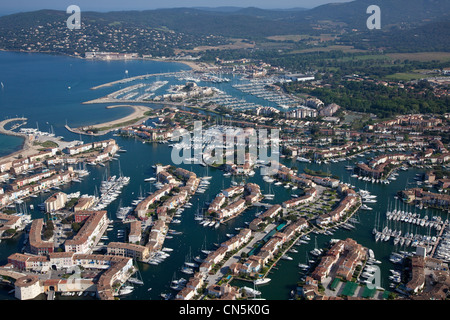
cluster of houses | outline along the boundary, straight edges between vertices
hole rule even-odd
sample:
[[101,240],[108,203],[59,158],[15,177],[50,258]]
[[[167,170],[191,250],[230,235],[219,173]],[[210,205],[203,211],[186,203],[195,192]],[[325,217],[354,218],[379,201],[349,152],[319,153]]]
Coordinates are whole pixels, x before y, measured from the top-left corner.
[[276,176],[283,181],[289,181],[307,187],[303,196],[284,201],[282,204],[283,208],[288,209],[294,208],[302,204],[311,202],[315,200],[318,194],[316,186],[317,185],[339,190],[338,191],[343,197],[337,207],[330,212],[319,215],[316,220],[316,224],[319,226],[325,226],[333,222],[337,222],[348,213],[350,209],[361,203],[360,196],[346,185],[339,182],[339,180],[327,177],[314,176],[302,173],[303,174],[295,175],[293,171],[285,166],[281,165]]
[[316,219],[316,224],[319,226],[326,226],[332,223],[339,222],[345,215],[349,213],[352,208],[356,209],[356,205],[357,206],[361,204],[361,198],[353,189],[347,188],[341,188],[341,193],[343,197],[339,203],[336,208],[335,208],[330,212],[319,215]]
[[[132,274],[130,270],[133,259],[144,261],[150,258],[152,253],[161,250],[165,237],[168,231],[168,225],[172,218],[168,211],[174,203],[185,204],[188,196],[194,194],[199,182],[195,174],[183,169],[178,169],[174,171],[178,177],[182,177],[185,182],[185,186],[167,184],[148,197],[146,202],[136,209],[137,213],[147,218],[148,205],[160,200],[164,195],[168,195],[175,186],[180,189],[178,193],[168,198],[158,209],[158,219],[153,222],[148,239],[148,243],[144,246],[140,244],[142,228],[140,220],[130,221],[129,243],[115,242],[108,243],[106,255],[92,255],[90,268],[101,268],[108,269],[95,285],[90,279],[89,288],[85,287],[86,283],[78,285],[69,291],[94,291],[100,299],[114,299],[115,292],[114,284],[118,282],[122,283]],[[42,234],[46,227],[43,219],[34,219],[29,231],[28,255],[15,254],[10,257],[9,262],[14,267],[28,271],[46,272],[51,268],[64,269],[72,267],[74,263],[73,259],[77,258],[75,264],[83,265],[77,255],[90,255],[107,227],[109,222],[106,211],[89,211],[79,210],[73,213],[75,222],[84,223],[76,235],[70,239],[65,240],[63,253],[56,252],[54,239],[43,240]],[[64,197],[57,193],[48,200],[49,210],[57,210],[58,202],[64,203]],[[35,294],[39,294],[48,290],[48,286],[41,281],[39,285],[33,289]],[[61,284],[59,279],[51,286],[54,290],[63,292],[69,290]],[[57,264],[53,261],[55,254],[64,255],[64,259]],[[181,194],[184,200],[178,199]],[[14,221],[9,221],[9,226]]]
[[241,185],[233,186],[224,190],[215,197],[208,208],[208,214],[213,215],[218,221],[222,222],[230,219],[238,215],[250,206],[264,198],[261,193],[260,186],[254,183],[247,183],[245,186]]
[[170,101],[182,101],[186,99],[204,97],[213,95],[217,89],[210,87],[202,87],[198,86],[195,82],[188,82],[184,85],[174,86],[172,88],[173,93],[163,94],[165,95],[155,97],[154,100],[159,101],[159,100]]
[[3,207],[8,205],[35,194],[36,193],[48,190],[52,188],[69,182],[76,178],[77,174],[73,170],[71,166],[65,171],[50,170],[17,180],[7,186],[7,190],[0,194],[0,206]]
[[[64,246],[66,252],[83,253],[90,253],[98,242],[101,236],[105,231],[109,222],[106,211],[81,211],[74,213],[75,221],[79,222],[84,221],[83,225],[76,235],[71,239],[65,241]],[[55,251],[55,243],[52,238],[46,241],[42,240],[42,233],[45,225],[43,219],[34,219],[31,224],[29,235],[29,249],[31,254],[40,255],[47,255]]]
[[447,299],[448,292],[450,288],[450,274],[448,270],[448,265],[440,260],[429,257],[425,257],[420,255],[417,255],[409,258],[410,275],[409,280],[405,286],[408,293],[411,293],[411,299],[416,300],[443,300]]
[[[224,167],[225,171],[230,173],[233,175],[246,175],[246,176],[254,174],[253,170],[255,166],[256,162],[255,156],[249,153],[246,153],[244,159],[243,163],[236,163],[233,161],[226,161],[224,165]],[[228,152],[230,151],[225,151]]]
[[[111,139],[103,141],[95,142],[68,147],[61,150],[57,148],[51,148],[26,157],[12,160],[6,160],[0,163],[0,181],[5,182],[14,177],[14,180],[6,185],[5,189],[0,188],[0,206],[4,207],[22,199],[57,186],[67,183],[77,178],[77,174],[70,165],[67,170],[46,169],[52,166],[66,164],[73,165],[83,160],[77,156],[85,152],[89,152],[88,156],[85,160],[89,163],[95,163],[107,161],[117,152],[119,148],[115,140]],[[19,174],[35,173],[19,178]],[[36,173],[39,169],[43,169],[41,171]]]
[[[227,301],[239,299],[241,296],[240,290],[236,287],[234,287],[227,283],[219,285],[220,284],[212,284],[206,288],[206,293],[211,296],[218,300],[225,300]],[[190,278],[183,289],[176,295],[175,300],[190,300],[200,293],[200,289],[205,285],[203,275],[199,272]]]
[[433,116],[427,116],[420,114],[415,114],[411,115],[400,115],[393,119],[380,122],[374,124],[372,129],[376,130],[397,129],[404,129],[405,126],[417,127],[422,128],[429,128],[436,127],[443,124],[443,122],[441,118]]
[[411,189],[403,190],[400,193],[401,197],[407,202],[411,202],[425,206],[435,207],[439,208],[446,209],[450,208],[450,195],[446,194],[437,193],[433,193],[428,191],[425,191],[421,188],[415,188]]
[[145,140],[154,141],[165,141],[171,138],[173,133],[178,127],[165,128],[159,127],[155,128],[141,124],[142,125],[137,125],[123,128],[119,129],[119,133],[125,135],[132,136],[136,136]]
[[[307,220],[301,218],[289,224],[281,231],[276,232],[260,249],[258,253],[250,256],[244,263],[234,263],[229,267],[234,275],[244,274],[251,276],[255,276],[270,260],[274,259],[284,245],[297,237],[301,232],[309,227]],[[276,207],[276,209],[270,212],[266,212],[264,216],[272,216],[279,213],[279,207]]]
[[315,200],[317,195],[317,190],[314,188],[310,188],[306,190],[305,189],[305,194],[302,196],[288,200],[284,201],[282,204],[283,208],[288,209],[294,208],[302,204],[309,203]]
[[[193,277],[191,277],[183,289],[177,294],[176,299],[179,300],[191,300],[195,295],[199,294],[199,290],[204,284],[203,280],[205,275],[209,273],[215,266],[224,260],[227,254],[237,249],[246,243],[251,239],[252,233],[251,229],[242,229],[239,234],[222,243],[218,249],[208,254],[208,255],[203,261],[199,268],[199,272],[195,273]],[[234,300],[239,297],[239,291],[228,284],[219,285],[213,284],[207,288],[207,293],[212,295],[219,299],[230,300]]]
[[[156,210],[157,218],[152,224],[148,241],[146,245],[150,253],[158,251],[161,249],[168,231],[168,225],[172,220],[173,215],[172,212],[188,202],[189,198],[195,193],[198,187],[200,180],[195,173],[189,171],[178,167],[173,174],[184,180],[184,185],[179,181],[170,173],[163,169],[158,169],[158,177],[161,182],[162,179],[165,183],[161,188],[150,195],[138,204],[135,211],[137,217],[144,220],[149,218],[148,213],[151,205],[159,201],[165,196],[169,196]],[[176,194],[170,195],[175,187],[177,188]]]
[[[18,276],[15,282],[15,298],[22,300],[34,299],[42,293],[50,291],[59,292],[90,292],[103,300],[113,300],[116,293],[114,286],[117,283],[122,283],[126,281],[134,271],[133,260],[130,258],[111,255],[89,254],[70,252],[54,252],[47,255],[34,255],[18,253],[14,253],[8,257],[8,263],[2,268],[18,270]],[[57,279],[39,279],[38,275],[21,273],[19,272],[25,272],[44,273],[52,269],[59,270],[75,269],[82,268],[86,270],[94,269],[92,270],[104,269],[97,281],[91,278]]]
[[352,239],[348,238],[347,239],[338,241],[323,255],[319,263],[313,271],[310,276],[315,280],[322,282],[329,276],[334,267],[334,275],[348,281],[352,279],[355,269],[357,265],[362,265],[362,261],[367,259],[368,252],[367,249],[362,246]]
[[76,222],[84,222],[83,225],[74,237],[64,242],[64,251],[56,251],[53,237],[45,241],[41,238],[45,228],[44,219],[34,219],[30,227],[28,248],[29,254],[15,253],[8,257],[8,264],[2,268],[28,272],[45,273],[52,269],[57,270],[66,270],[81,267],[88,270],[104,269],[98,280],[78,277],[76,280],[56,279],[41,280],[36,276],[32,275],[24,276],[34,278],[28,281],[23,281],[22,277],[16,280],[16,298],[21,299],[32,299],[44,292],[50,291],[65,292],[84,291],[91,292],[101,299],[113,300],[115,293],[114,285],[118,282],[123,284],[134,271],[133,267],[132,258],[123,255],[120,257],[112,253],[104,255],[91,254],[107,227],[109,222],[106,211],[81,211],[74,214]]

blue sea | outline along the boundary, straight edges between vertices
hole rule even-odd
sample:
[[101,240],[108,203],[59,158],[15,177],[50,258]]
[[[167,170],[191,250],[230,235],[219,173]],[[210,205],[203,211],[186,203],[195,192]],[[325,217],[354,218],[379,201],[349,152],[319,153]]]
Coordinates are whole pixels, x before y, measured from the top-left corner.
[[90,87],[132,76],[150,73],[172,72],[190,69],[187,65],[176,63],[138,60],[120,61],[90,61],[66,56],[32,53],[0,52],[0,80],[3,84],[3,88],[0,88],[0,119],[25,116],[28,120],[28,127],[38,127],[42,131],[50,131],[52,126],[55,134],[63,134],[65,123],[72,127],[103,122],[117,119],[130,113],[130,108],[104,109],[108,105],[98,104],[89,104],[83,105],[82,102],[101,97],[117,89],[117,87],[110,87],[92,91]]

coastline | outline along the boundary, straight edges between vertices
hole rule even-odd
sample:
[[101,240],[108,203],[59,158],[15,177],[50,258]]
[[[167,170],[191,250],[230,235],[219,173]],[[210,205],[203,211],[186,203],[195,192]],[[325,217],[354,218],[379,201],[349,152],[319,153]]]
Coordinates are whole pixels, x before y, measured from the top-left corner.
[[214,66],[209,63],[205,62],[201,62],[197,60],[187,60],[179,59],[181,60],[154,58],[140,58],[143,60],[153,61],[160,62],[167,62],[180,63],[186,65],[192,69],[192,71],[204,71],[207,69],[211,68],[215,68]]
[[0,157],[0,162],[4,162],[11,161],[15,160],[18,156],[24,157],[25,158],[39,152],[44,148],[39,144],[47,141],[51,141],[61,146],[67,145],[71,143],[61,141],[59,138],[47,136],[42,136],[34,137],[31,135],[21,133],[10,130],[5,129],[4,127],[7,123],[15,121],[23,121],[26,123],[27,118],[10,118],[12,119],[7,119],[0,122],[0,134],[19,137],[23,138],[23,143],[19,149],[9,154]]
[[[122,128],[126,126],[141,124],[151,117],[145,114],[149,111],[154,110],[150,107],[139,105],[112,105],[105,108],[110,109],[122,107],[132,108],[133,112],[127,116],[114,120],[98,124],[78,127],[79,128],[72,128],[66,125],[66,129],[74,133],[95,136],[100,136],[108,133],[111,131]],[[93,130],[99,132],[94,132],[88,133]]]
[[[172,63],[178,63],[183,64],[191,68],[191,71],[196,72],[204,72],[215,67],[209,63],[193,61],[185,60],[172,60],[153,58],[140,58],[132,60],[137,60],[150,61]],[[123,79],[118,80],[106,83],[92,87],[91,90],[95,90],[100,89],[105,87],[109,87],[118,84],[125,83],[140,79],[143,79],[154,76],[173,75],[181,71],[173,72],[150,74],[140,75]],[[79,57],[84,60],[88,60],[87,59]],[[107,61],[105,60],[96,60],[99,61]],[[120,61],[127,61],[125,60],[117,60]]]
[[13,118],[11,119],[7,119],[0,122],[0,134],[6,135],[9,136],[15,136],[23,138],[23,142],[18,150],[4,156],[0,157],[0,162],[7,161],[12,158],[14,158],[21,153],[29,151],[32,146],[32,145],[28,136],[24,134],[22,134],[9,130],[5,129],[4,127],[7,123],[15,121],[25,121],[28,119],[26,118]]

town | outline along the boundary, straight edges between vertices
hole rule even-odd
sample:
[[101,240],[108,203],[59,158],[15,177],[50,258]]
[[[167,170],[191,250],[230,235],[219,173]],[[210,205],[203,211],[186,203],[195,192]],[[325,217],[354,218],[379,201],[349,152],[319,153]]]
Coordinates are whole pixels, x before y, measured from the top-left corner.
[[0,272],[5,296],[18,300],[174,300],[178,301],[329,300],[448,300],[450,284],[450,151],[450,112],[449,105],[450,60],[445,1],[418,11],[414,1],[398,5],[405,13],[383,0],[383,31],[367,32],[356,7],[362,0],[324,5],[315,9],[269,10],[254,8],[184,8],[118,12],[83,12],[80,30],[69,30],[61,19],[65,13],[49,10],[0,16],[0,59],[2,63],[0,140],[0,245],[5,248]]
[[[166,238],[177,234],[170,227],[181,218],[185,209],[191,207],[192,196],[205,192],[210,182],[210,176],[199,177],[193,172],[171,165],[154,165],[155,177],[145,179],[155,185],[156,191],[136,201],[134,207],[123,208],[112,219],[104,209],[128,182],[126,177],[110,177],[102,182],[101,196],[68,195],[56,189],[63,184],[72,183],[88,174],[85,165],[101,165],[114,159],[121,149],[113,139],[85,144],[75,142],[62,149],[54,148],[2,162],[3,181],[7,182],[1,197],[5,212],[40,192],[49,193],[42,208],[52,219],[32,219],[24,214],[3,214],[4,238],[26,229],[28,241],[21,252],[12,254],[3,270],[15,280],[15,294],[18,299],[31,299],[44,292],[48,294],[89,294],[100,299],[114,299],[130,291],[128,283],[141,283],[132,275],[140,273],[133,261],[156,265],[162,263],[172,250],[164,245]],[[311,238],[310,234],[330,234],[339,228],[353,228],[351,221],[353,215],[360,210],[369,210],[374,197],[364,190],[356,191],[354,186],[318,172],[301,173],[278,162],[274,175],[263,177],[266,182],[295,190],[303,190],[303,194],[278,204],[268,205],[267,209],[214,250],[204,250],[205,257],[188,261],[181,271],[191,278],[174,283],[175,295],[164,294],[163,298],[188,299],[241,299],[257,295],[258,291],[248,285],[240,289],[230,285],[231,279],[243,279],[259,285],[271,282],[267,275],[280,259],[290,259],[287,253]],[[450,186],[441,168],[448,160],[448,151],[440,140],[423,136],[417,129],[429,126],[434,121],[446,126],[446,119],[413,115],[365,127],[362,134],[352,135],[350,130],[344,130],[349,138],[331,148],[329,143],[317,143],[321,136],[311,136],[299,144],[293,141],[291,132],[281,127],[282,159],[290,158],[299,163],[341,162],[356,158],[367,152],[379,154],[368,163],[359,162],[356,166],[345,166],[348,177],[376,184],[389,184],[398,170],[412,167],[429,168],[425,177],[417,177],[416,182],[428,190],[435,186],[442,192]],[[360,246],[351,239],[334,242],[328,251],[317,248],[310,253],[316,258],[298,267],[309,272],[297,296],[312,299],[336,297],[336,291],[348,281],[350,285],[342,290],[344,297],[357,290],[358,282],[370,286],[367,277],[377,260],[369,254],[371,250]],[[253,183],[235,184],[217,194],[203,213],[196,214],[196,220],[206,227],[217,228],[252,207],[264,205],[263,199],[273,199],[273,194],[262,193],[260,186]],[[415,271],[406,286],[413,293],[421,292],[425,282],[423,275],[428,264],[439,264],[444,272],[448,254],[444,245],[448,240],[448,220],[426,220],[422,223],[434,224],[440,232],[439,241],[430,242],[415,240],[413,244],[421,254],[410,258]],[[142,125],[117,129],[119,135],[136,136],[144,140],[162,143],[170,141],[175,128],[193,128],[194,121],[200,119],[208,123],[208,118],[195,113],[169,108],[156,111],[155,116],[161,125],[155,130]],[[400,190],[401,199],[417,205],[448,209],[448,195],[416,188]],[[224,176],[252,176],[261,165],[249,159],[240,169],[230,163],[220,164]],[[114,219],[126,224],[128,239],[101,245]],[[68,281],[50,276],[40,280],[40,275],[50,275],[60,271],[68,272],[74,268],[82,268],[81,277]],[[400,218],[405,213],[396,208],[387,214],[388,221]],[[411,135],[407,140],[398,140],[399,132],[388,134],[386,128]],[[21,130],[31,140],[40,135],[38,131]],[[376,232],[384,238],[387,231],[394,239],[396,232],[386,228]],[[364,297],[375,297],[376,290],[364,289]],[[244,132],[250,133],[249,121],[245,121]],[[442,295],[442,291],[422,294]],[[438,258],[425,257],[438,253]],[[379,298],[389,298],[381,293]],[[222,141],[226,141],[224,130]]]

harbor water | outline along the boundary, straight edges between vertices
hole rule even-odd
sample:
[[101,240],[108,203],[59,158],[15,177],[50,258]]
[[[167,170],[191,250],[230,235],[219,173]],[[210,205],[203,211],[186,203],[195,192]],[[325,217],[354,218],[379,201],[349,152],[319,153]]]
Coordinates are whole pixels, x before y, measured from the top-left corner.
[[[138,139],[115,136],[111,133],[101,137],[80,136],[67,131],[63,126],[67,123],[72,127],[99,123],[123,117],[130,112],[127,108],[106,109],[102,104],[82,104],[82,102],[100,97],[117,90],[120,86],[91,90],[93,86],[123,78],[127,69],[129,76],[151,73],[180,71],[189,69],[184,65],[177,63],[163,63],[151,61],[88,61],[74,58],[48,55],[0,52],[0,80],[5,84],[0,94],[0,107],[2,118],[21,116],[28,118],[27,127],[38,128],[42,131],[52,131],[58,136],[63,136],[66,141],[81,139],[85,142],[114,138],[125,152],[105,166],[86,166],[90,173],[78,183],[74,182],[60,188],[62,192],[69,193],[78,192],[93,195],[99,190],[102,180],[109,176],[122,174],[131,178],[130,183],[122,189],[121,196],[107,207],[109,217],[114,219],[119,205],[128,206],[140,196],[156,190],[154,185],[143,180],[154,176],[154,164],[171,164],[172,149],[167,144],[145,143]],[[287,253],[293,260],[280,260],[268,275],[270,282],[258,288],[262,293],[261,297],[270,300],[288,300],[301,278],[299,263],[305,263],[306,255],[316,244],[321,248],[327,247],[330,240],[352,238],[362,245],[373,250],[382,272],[381,286],[388,289],[390,270],[397,267],[388,260],[392,252],[415,249],[395,247],[393,242],[376,242],[371,231],[376,225],[380,231],[387,223],[386,214],[388,207],[402,206],[406,210],[430,216],[440,216],[445,220],[448,214],[430,209],[422,209],[404,205],[394,197],[398,191],[414,185],[416,174],[423,172],[427,169],[410,169],[406,171],[398,171],[398,178],[387,185],[362,181],[352,177],[346,166],[375,157],[373,152],[357,158],[328,164],[306,163],[290,160],[280,159],[284,165],[297,167],[300,173],[305,168],[331,173],[344,182],[355,186],[355,190],[364,189],[377,196],[377,202],[368,204],[373,210],[369,211],[359,210],[354,217],[353,230],[340,229],[332,235],[312,234],[309,243],[296,246],[297,253]],[[183,277],[187,279],[189,275],[183,274],[180,270],[186,260],[202,254],[201,249],[214,250],[216,245],[228,239],[228,235],[237,233],[236,228],[243,228],[264,208],[254,207],[216,229],[202,226],[195,218],[220,191],[232,184],[232,178],[224,176],[222,170],[191,164],[183,164],[179,166],[192,171],[199,176],[213,176],[206,193],[194,195],[191,200],[192,206],[183,212],[179,224],[171,224],[170,228],[178,232],[166,240],[163,246],[173,249],[168,258],[158,265],[137,263],[145,285],[136,285],[132,293],[120,298],[126,300],[150,300],[161,299],[161,293],[170,292],[171,280]],[[256,174],[244,181],[260,184],[263,193],[269,193],[269,185],[275,195],[274,200],[264,200],[265,203],[280,203],[291,198],[293,194],[301,194],[302,190],[293,190],[265,182],[257,169]],[[20,252],[24,244],[24,234],[0,243],[0,263],[5,264],[9,255],[15,252]],[[33,218],[46,217],[37,207],[51,194],[45,193],[26,201],[19,210],[30,212]],[[0,136],[0,155],[5,155],[18,150],[24,140],[18,137]],[[255,103],[263,102],[232,87],[233,83],[223,83],[216,86]],[[118,236],[118,230],[126,230],[126,225],[116,222],[113,230],[106,233],[110,241],[123,241]],[[14,299],[6,290],[0,289],[0,299]],[[415,232],[435,235],[435,231],[416,227]],[[250,285],[244,282],[236,282],[236,285]],[[394,229],[396,225],[392,221],[390,226]],[[172,83],[180,82],[171,78]],[[156,81],[161,79],[146,79]]]

